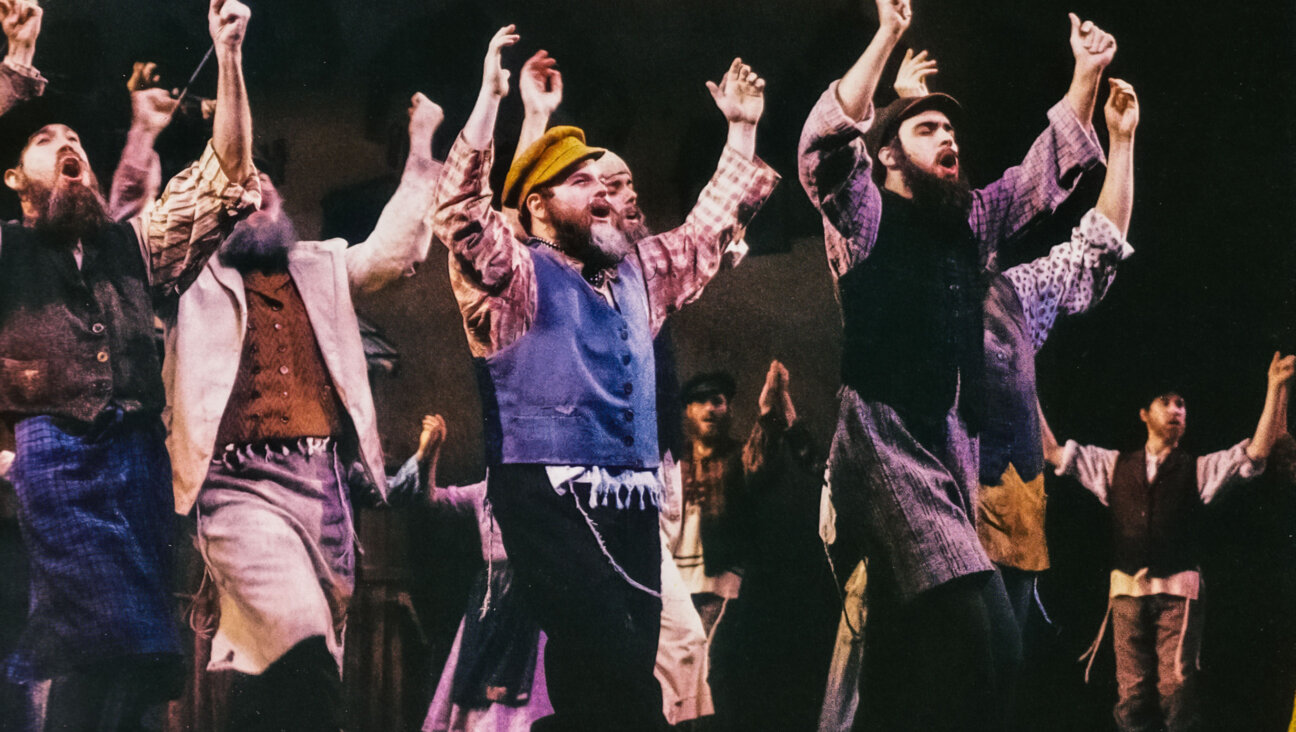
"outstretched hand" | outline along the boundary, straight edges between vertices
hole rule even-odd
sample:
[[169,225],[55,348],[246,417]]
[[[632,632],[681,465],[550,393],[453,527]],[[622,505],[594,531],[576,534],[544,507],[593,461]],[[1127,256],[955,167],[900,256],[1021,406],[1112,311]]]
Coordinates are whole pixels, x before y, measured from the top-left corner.
[[900,97],[926,96],[929,92],[926,82],[926,78],[938,72],[936,59],[928,56],[928,52],[924,50],[915,55],[912,49],[908,49],[900,65],[894,85],[894,89]]
[[518,83],[524,109],[527,114],[549,118],[561,103],[563,92],[562,76],[557,67],[557,61],[544,50],[540,50],[526,61],[521,70]]
[[1109,96],[1104,109],[1105,116],[1110,138],[1114,140],[1128,140],[1132,138],[1139,122],[1139,103],[1133,87],[1124,80],[1109,79]]
[[0,22],[10,47],[10,53],[14,53],[19,47],[33,47],[40,33],[43,10],[36,3],[29,0],[0,0]]
[[1076,61],[1076,74],[1101,74],[1113,60],[1117,47],[1115,38],[1097,26],[1091,21],[1083,21],[1074,13],[1069,13],[1070,26],[1070,45]]
[[488,93],[499,100],[508,95],[510,72],[502,67],[502,49],[517,43],[521,36],[515,33],[516,25],[510,24],[499,29],[490,40],[484,62],[482,89],[483,93]]
[[1273,355],[1268,371],[1268,383],[1270,390],[1288,384],[1296,373],[1296,355],[1281,356],[1277,350]]
[[208,17],[210,35],[216,47],[228,51],[240,51],[251,13],[250,8],[238,0],[211,0]]
[[765,81],[759,77],[739,58],[735,58],[730,67],[719,83],[707,81],[706,85],[717,106],[728,121],[732,123],[755,125],[763,114]]

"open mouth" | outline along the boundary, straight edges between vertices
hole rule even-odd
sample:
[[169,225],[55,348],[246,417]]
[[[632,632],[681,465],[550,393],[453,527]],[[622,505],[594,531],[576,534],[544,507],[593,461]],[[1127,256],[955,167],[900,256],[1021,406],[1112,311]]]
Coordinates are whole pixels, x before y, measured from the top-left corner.
[[591,204],[589,209],[592,216],[599,219],[607,219],[611,213],[611,207],[609,203],[596,201]]
[[623,216],[624,220],[635,222],[641,221],[643,217],[641,210],[635,207],[626,211]]
[[63,177],[71,179],[81,179],[84,169],[82,161],[74,155],[65,155],[60,160],[58,166],[59,174]]
[[951,150],[946,150],[939,154],[936,161],[938,166],[945,172],[952,174],[957,174],[958,170],[958,154]]

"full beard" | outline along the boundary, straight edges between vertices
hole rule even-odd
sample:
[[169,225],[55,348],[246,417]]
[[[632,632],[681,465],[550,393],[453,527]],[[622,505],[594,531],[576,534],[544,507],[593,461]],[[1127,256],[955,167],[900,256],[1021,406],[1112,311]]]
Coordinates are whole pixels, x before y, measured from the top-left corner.
[[556,243],[562,250],[583,263],[586,273],[591,273],[617,266],[630,253],[632,246],[624,233],[611,223],[594,223],[589,211],[585,210],[581,214],[569,217],[557,210],[551,208],[550,215],[555,234]]
[[627,211],[614,215],[616,228],[620,231],[630,244],[635,244],[651,235],[651,231],[646,224],[640,211],[636,205],[632,210],[638,216],[631,218],[626,218]]
[[31,186],[28,193],[31,205],[38,213],[28,223],[52,242],[71,247],[78,241],[90,238],[111,223],[103,196],[99,193],[97,181],[91,176],[92,187],[77,181],[57,184],[52,188]]
[[898,143],[895,147],[897,162],[906,184],[913,195],[914,202],[921,207],[934,210],[944,216],[961,219],[965,219],[971,210],[972,200],[972,193],[970,185],[963,176],[961,169],[957,178],[951,179],[935,174],[919,166],[906,154]]
[[286,215],[281,215],[274,219],[253,223],[247,219],[240,221],[221,245],[218,254],[219,262],[244,274],[253,271],[270,272],[281,272],[287,269],[289,249],[297,242],[297,235],[291,219]]

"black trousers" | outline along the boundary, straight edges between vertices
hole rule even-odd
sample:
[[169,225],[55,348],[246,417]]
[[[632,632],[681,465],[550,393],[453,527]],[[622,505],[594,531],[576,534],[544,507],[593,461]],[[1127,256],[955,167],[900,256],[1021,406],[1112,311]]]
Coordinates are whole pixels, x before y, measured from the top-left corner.
[[1012,696],[1021,656],[1017,627],[999,573],[989,572],[959,578],[927,591],[907,603],[897,604],[871,594],[865,633],[864,667],[861,674],[860,705],[854,729],[890,732],[990,732],[1005,729],[1013,701]]
[[660,591],[661,548],[656,505],[618,509],[613,506],[590,507],[587,485],[558,496],[541,465],[498,465],[490,467],[488,496],[523,599],[548,637],[545,653],[546,683],[555,714],[534,724],[533,730],[627,731],[664,729],[660,686],[653,675],[660,625],[661,599],[630,585],[613,566],[613,560],[631,579],[655,591]]
[[342,687],[338,667],[322,636],[314,636],[298,643],[259,675],[236,674],[231,685],[229,704],[228,732],[339,732],[343,723]]
[[179,657],[171,655],[151,655],[126,657],[97,663],[55,678],[51,683],[44,725],[46,732],[136,732],[146,729],[143,720],[148,712],[179,696],[183,683],[183,673]]

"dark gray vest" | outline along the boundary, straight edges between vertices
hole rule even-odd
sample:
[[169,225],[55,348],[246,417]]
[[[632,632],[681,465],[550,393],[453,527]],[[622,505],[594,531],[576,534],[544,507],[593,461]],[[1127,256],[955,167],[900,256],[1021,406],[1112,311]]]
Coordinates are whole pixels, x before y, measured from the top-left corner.
[[1108,500],[1113,520],[1113,557],[1116,568],[1130,575],[1146,566],[1153,577],[1167,577],[1176,573],[1197,568],[1199,561],[1202,504],[1197,487],[1197,469],[1194,457],[1178,449],[1173,450],[1161,465],[1154,481],[1150,485],[1146,478],[1146,451],[1141,449],[1121,453],[1117,460]]
[[1029,482],[1043,471],[1043,460],[1040,428],[1036,406],[1035,353],[1021,303],[1011,281],[1000,272],[990,277],[985,303],[984,318],[985,379],[986,408],[980,435],[980,481],[982,485],[997,485],[1010,462],[1024,481]]

